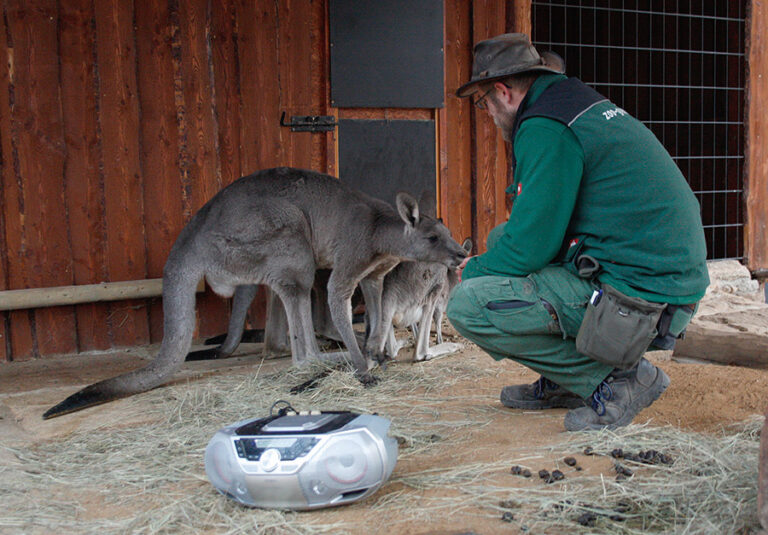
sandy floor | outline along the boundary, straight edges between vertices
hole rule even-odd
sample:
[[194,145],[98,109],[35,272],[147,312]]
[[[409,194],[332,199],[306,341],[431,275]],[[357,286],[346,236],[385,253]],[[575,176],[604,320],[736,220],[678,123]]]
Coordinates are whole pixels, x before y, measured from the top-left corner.
[[[506,409],[498,402],[498,394],[503,385],[534,381],[536,375],[511,361],[495,363],[475,346],[469,345],[459,353],[422,365],[439,367],[451,362],[459,362],[492,371],[482,375],[482,379],[468,375],[446,391],[436,390],[448,399],[441,411],[462,410],[465,414],[482,413],[489,423],[481,428],[453,432],[467,434],[448,449],[440,449],[423,457],[411,456],[398,463],[395,475],[458,463],[495,462],[501,452],[518,451],[519,456],[534,459],[529,462],[535,470],[562,466],[562,459],[542,454],[542,447],[563,441],[566,435],[562,422],[565,410],[530,412]],[[76,431],[108,427],[118,421],[120,426],[136,425],[146,419],[140,410],[125,411],[127,399],[48,421],[39,418],[44,410],[86,384],[138,366],[154,348],[138,348],[131,351],[0,365],[0,446],[20,446],[63,438]],[[650,360],[664,369],[672,379],[671,387],[655,404],[641,413],[635,423],[650,422],[653,426],[669,424],[681,429],[712,432],[765,411],[768,401],[768,371],[715,365],[674,362],[668,353],[649,353]],[[432,517],[427,520],[391,526],[384,511],[373,510],[363,502],[352,506],[304,514],[308,523],[354,522],[360,533],[508,533],[513,526],[488,516],[487,512],[465,510],[454,515]],[[175,380],[203,381],[213,374],[250,374],[260,365],[262,372],[288,366],[289,359],[263,361],[254,354],[259,346],[243,345],[238,352],[241,356],[223,361],[187,363]],[[584,470],[583,475],[603,473],[609,474],[613,464],[606,458],[587,457],[574,452]],[[535,478],[511,480],[506,468],[497,477],[519,490],[542,483]],[[101,504],[99,500],[84,502],[85,515],[98,515]],[[392,483],[381,489],[378,494],[396,493],[402,490],[402,484]],[[407,349],[403,349],[395,366],[411,366]],[[450,495],[453,489],[434,490],[423,491],[423,496]],[[460,407],[452,407],[451,394],[462,399]],[[414,507],[418,507],[420,494],[414,492]],[[576,472],[568,477],[580,477]]]

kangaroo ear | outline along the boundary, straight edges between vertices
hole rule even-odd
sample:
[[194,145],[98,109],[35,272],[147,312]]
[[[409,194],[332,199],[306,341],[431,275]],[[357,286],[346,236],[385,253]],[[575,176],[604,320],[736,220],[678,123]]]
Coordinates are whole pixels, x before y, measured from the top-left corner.
[[473,247],[473,242],[471,238],[467,238],[462,242],[462,247],[468,254],[472,252],[471,251]]
[[432,218],[436,218],[436,200],[434,192],[430,190],[423,190],[419,199],[419,206],[421,213]]
[[396,202],[398,213],[405,223],[413,227],[419,222],[419,206],[416,200],[409,194],[404,192],[397,193]]

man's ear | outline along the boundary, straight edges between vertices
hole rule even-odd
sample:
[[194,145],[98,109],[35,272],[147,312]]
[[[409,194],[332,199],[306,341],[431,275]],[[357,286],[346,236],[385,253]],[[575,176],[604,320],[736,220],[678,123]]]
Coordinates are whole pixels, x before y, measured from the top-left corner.
[[495,82],[494,87],[496,90],[495,94],[497,99],[506,105],[511,104],[514,97],[511,88],[500,82]]

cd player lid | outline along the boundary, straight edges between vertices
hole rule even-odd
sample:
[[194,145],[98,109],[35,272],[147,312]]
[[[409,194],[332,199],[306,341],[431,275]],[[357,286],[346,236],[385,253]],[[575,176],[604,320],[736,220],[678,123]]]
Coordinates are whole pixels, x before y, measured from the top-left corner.
[[339,412],[326,412],[314,414],[291,414],[253,420],[237,427],[234,433],[240,436],[266,434],[280,435],[285,434],[320,434],[334,431],[345,426],[360,415],[347,411]]
[[329,423],[337,418],[338,414],[326,414],[315,415],[286,415],[273,420],[262,427],[262,431],[269,432],[307,432],[314,431]]

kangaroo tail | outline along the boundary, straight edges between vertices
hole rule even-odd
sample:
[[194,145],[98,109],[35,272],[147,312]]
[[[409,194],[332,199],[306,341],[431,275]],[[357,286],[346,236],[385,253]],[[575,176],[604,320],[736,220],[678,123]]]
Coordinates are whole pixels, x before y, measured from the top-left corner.
[[175,246],[164,269],[163,290],[164,335],[159,353],[154,360],[147,365],[134,371],[90,385],[70,396],[44,413],[43,418],[48,419],[152,389],[167,381],[181,366],[191,345],[195,324],[195,291],[198,282],[203,275],[203,270],[199,268],[199,263],[183,254],[179,247]]

